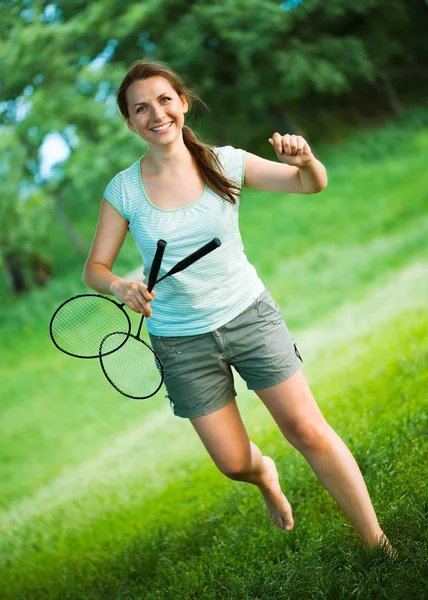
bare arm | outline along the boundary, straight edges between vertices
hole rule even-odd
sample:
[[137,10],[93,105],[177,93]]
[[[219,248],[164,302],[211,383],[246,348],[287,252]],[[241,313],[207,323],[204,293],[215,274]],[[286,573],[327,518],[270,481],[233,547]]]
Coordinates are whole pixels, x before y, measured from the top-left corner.
[[128,223],[112,205],[103,198],[100,209],[98,224],[90,252],[84,268],[83,277],[84,281],[89,287],[102,294],[108,294],[112,295],[138,313],[144,313],[147,317],[151,317],[151,309],[148,303],[153,299],[155,292],[149,293],[145,284],[141,282],[129,282],[113,274],[112,268],[125,239],[128,228]]
[[248,152],[246,154],[244,183],[245,187],[274,192],[309,194],[318,193],[327,187],[327,175],[326,170],[322,163],[314,157],[307,142],[300,136],[280,135],[276,132],[270,140],[271,144],[274,148],[280,163],[264,159]]

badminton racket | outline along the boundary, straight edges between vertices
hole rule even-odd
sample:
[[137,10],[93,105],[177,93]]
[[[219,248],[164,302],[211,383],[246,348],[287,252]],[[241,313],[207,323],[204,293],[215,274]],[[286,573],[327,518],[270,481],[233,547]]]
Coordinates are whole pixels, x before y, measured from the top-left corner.
[[[102,341],[98,353],[102,369],[107,379],[113,387],[123,395],[136,399],[145,399],[154,395],[160,388],[163,382],[164,374],[162,363],[160,358],[149,345],[140,338],[141,331],[144,320],[143,314],[136,335],[118,331],[108,333]],[[166,278],[175,274],[187,268],[221,245],[221,241],[216,238],[179,262],[162,277],[156,281],[162,259],[163,251],[157,252],[149,275],[148,290],[150,293],[154,286]]]

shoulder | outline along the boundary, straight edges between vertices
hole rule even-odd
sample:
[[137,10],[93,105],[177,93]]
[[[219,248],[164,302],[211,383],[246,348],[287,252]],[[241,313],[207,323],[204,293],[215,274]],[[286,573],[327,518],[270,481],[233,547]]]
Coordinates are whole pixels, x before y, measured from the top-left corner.
[[132,177],[139,173],[140,163],[140,158],[130,166],[120,171],[113,177],[111,181],[115,180],[118,181],[124,181],[124,182],[131,177]]
[[139,178],[139,171],[140,159],[139,159],[129,167],[121,171],[114,175],[107,185],[106,189],[107,193],[118,193],[123,191],[121,190],[128,188],[130,184],[134,181]]
[[244,179],[245,158],[246,154],[245,150],[233,147],[234,146],[229,145],[221,147],[213,147],[212,149],[215,153],[221,166],[229,178],[237,185],[242,186]]
[[133,201],[134,191],[138,190],[139,174],[139,169],[140,159],[129,167],[117,173],[109,182],[104,192],[104,197],[122,216],[128,220],[130,219],[130,214]]
[[217,147],[213,147],[211,148],[214,153],[220,158],[229,158],[238,153],[244,152],[244,150],[240,149],[238,149],[230,145],[225,145],[227,146]]

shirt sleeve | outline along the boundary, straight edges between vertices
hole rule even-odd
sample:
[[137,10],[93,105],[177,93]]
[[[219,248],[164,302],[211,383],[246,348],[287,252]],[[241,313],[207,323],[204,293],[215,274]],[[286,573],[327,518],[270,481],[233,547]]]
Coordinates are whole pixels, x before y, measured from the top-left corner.
[[240,188],[242,188],[244,182],[245,162],[246,152],[242,149],[237,149],[231,146],[225,146],[220,148],[216,148],[215,150],[219,159],[228,178],[236,184]]
[[120,213],[122,217],[129,221],[128,215],[127,214],[125,198],[123,191],[123,187],[122,176],[119,172],[109,183],[106,188],[104,194],[104,198]]

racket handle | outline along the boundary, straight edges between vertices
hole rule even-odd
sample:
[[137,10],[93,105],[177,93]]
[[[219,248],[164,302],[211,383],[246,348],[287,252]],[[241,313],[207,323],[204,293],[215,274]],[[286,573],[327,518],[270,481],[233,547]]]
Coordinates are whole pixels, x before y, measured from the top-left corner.
[[195,262],[200,259],[207,254],[211,252],[220,246],[221,242],[218,238],[214,238],[212,241],[206,244],[179,262],[169,271],[165,277],[172,275],[185,269]]
[[[151,292],[155,284],[160,268],[163,256],[167,242],[161,238],[157,243],[157,247],[156,251],[150,270],[148,282],[148,291]],[[144,312],[141,317],[141,318],[136,337],[140,340],[140,335],[142,327],[144,320]]]
[[163,256],[167,242],[161,238],[157,243],[157,247],[156,251],[151,267],[148,280],[148,291],[151,292],[156,282],[157,277],[159,272]]

